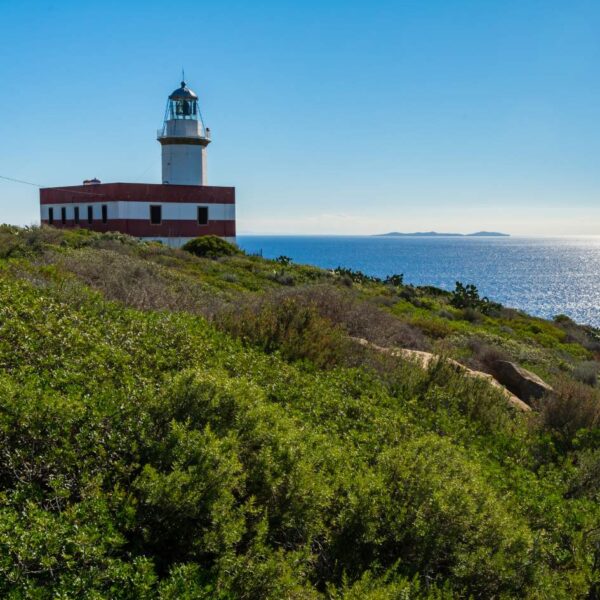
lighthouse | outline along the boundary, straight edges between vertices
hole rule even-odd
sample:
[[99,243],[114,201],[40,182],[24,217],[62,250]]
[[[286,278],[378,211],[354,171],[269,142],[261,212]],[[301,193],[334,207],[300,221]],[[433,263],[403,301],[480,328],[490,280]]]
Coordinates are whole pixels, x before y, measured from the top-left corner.
[[40,189],[40,219],[42,224],[60,228],[84,228],[99,232],[117,231],[148,241],[157,241],[177,249],[193,238],[205,235],[216,235],[234,243],[236,234],[235,187],[207,186],[206,175],[206,150],[210,140],[210,133],[201,116],[197,95],[183,82],[168,98],[163,126],[157,136],[162,152],[162,184],[136,183],[103,183],[97,179],[85,179],[82,185]]
[[158,132],[157,138],[162,147],[162,183],[170,185],[196,185],[203,186],[207,185],[206,172],[206,157],[207,147],[210,142],[210,131],[204,124],[198,103],[198,97],[183,80],[180,87],[171,93],[168,98],[162,130]]

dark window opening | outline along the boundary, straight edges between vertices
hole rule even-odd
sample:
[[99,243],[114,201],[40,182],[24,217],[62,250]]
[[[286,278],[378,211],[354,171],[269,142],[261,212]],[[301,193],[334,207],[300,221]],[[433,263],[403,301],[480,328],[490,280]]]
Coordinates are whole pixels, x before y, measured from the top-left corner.
[[88,223],[92,223],[93,221],[93,208],[92,206],[88,206],[87,209],[87,219]]
[[75,207],[74,208],[74,222],[77,224],[79,224],[80,220],[79,207],[77,206]]
[[150,224],[161,224],[162,220],[162,207],[159,205],[150,205]]
[[48,222],[51,226],[53,224],[54,220],[54,214],[53,207],[49,207],[48,212]]
[[66,222],[66,207],[61,207],[61,220],[62,224],[65,224]]
[[107,205],[102,205],[101,209],[102,217],[102,223],[107,223],[108,218],[108,214]]
[[197,217],[199,226],[200,225],[207,225],[208,223],[208,207],[204,207],[200,206],[198,208],[198,213]]

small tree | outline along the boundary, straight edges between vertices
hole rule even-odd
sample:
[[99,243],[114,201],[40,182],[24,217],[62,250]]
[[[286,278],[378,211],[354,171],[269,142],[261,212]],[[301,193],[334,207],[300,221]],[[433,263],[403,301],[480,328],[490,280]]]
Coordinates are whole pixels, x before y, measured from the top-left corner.
[[452,294],[451,305],[457,308],[478,308],[482,300],[479,295],[477,288],[474,284],[469,284],[465,285],[458,281],[457,280],[455,289]]
[[361,284],[374,283],[380,283],[383,281],[381,279],[375,276],[366,275],[366,274],[359,270],[354,270],[340,266],[333,270],[333,273],[338,276],[344,278],[348,278],[352,282]]
[[486,297],[480,297],[477,287],[473,284],[469,284],[465,285],[457,280],[455,289],[452,293],[450,301],[451,305],[457,308],[464,309],[471,309],[476,310],[484,314],[489,314],[491,311],[500,309],[501,305],[491,301]]
[[292,258],[284,255],[282,255],[274,259],[275,261],[276,262],[284,266],[289,266],[292,262]]
[[397,287],[402,287],[403,285],[403,274],[393,274],[389,276],[384,280],[385,284]]
[[230,256],[244,254],[237,246],[217,236],[210,235],[195,238],[187,242],[181,249],[200,257],[213,259],[225,256]]

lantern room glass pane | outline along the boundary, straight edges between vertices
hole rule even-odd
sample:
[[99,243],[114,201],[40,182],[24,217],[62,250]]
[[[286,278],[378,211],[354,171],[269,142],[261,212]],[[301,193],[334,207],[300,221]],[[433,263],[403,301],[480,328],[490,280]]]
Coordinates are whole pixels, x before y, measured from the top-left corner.
[[197,119],[198,112],[197,101],[193,100],[182,99],[180,100],[171,100],[169,103],[169,119]]

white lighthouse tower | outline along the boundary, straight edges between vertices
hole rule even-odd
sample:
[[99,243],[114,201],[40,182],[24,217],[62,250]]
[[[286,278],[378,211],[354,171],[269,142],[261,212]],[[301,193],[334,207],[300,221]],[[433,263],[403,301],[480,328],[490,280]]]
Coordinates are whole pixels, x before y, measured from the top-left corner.
[[210,130],[205,127],[198,105],[198,96],[186,86],[186,81],[181,81],[181,87],[175,90],[168,98],[163,127],[158,133],[157,138],[162,147],[162,184],[203,186],[207,184],[206,173],[206,150],[210,141]]

